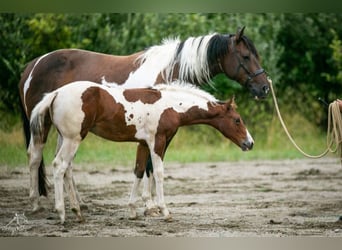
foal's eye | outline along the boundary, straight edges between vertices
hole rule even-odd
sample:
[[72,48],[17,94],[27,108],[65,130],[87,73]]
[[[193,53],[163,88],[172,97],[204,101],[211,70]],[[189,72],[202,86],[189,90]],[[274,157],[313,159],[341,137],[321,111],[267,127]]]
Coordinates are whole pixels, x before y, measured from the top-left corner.
[[241,119],[240,118],[236,118],[235,120],[235,124],[238,125],[241,123]]

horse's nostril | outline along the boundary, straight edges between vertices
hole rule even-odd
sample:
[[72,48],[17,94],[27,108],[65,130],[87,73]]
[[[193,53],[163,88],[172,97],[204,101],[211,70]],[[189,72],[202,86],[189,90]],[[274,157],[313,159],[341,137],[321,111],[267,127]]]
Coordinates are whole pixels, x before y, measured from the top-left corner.
[[266,86],[262,86],[264,87],[262,88],[265,94],[269,94],[268,93],[270,89],[268,85],[264,85]]

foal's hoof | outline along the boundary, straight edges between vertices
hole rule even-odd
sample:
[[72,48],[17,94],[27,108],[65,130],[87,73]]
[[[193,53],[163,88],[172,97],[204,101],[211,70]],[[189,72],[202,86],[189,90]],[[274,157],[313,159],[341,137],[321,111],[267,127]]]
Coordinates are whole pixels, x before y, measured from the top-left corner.
[[130,215],[128,218],[130,220],[137,220],[138,219],[137,215],[133,216]]
[[82,217],[77,217],[77,222],[80,223],[85,223],[86,220]]
[[173,222],[173,219],[170,213],[169,215],[165,216],[164,219],[165,222]]
[[80,211],[78,210],[80,209],[74,208],[70,209],[73,211],[71,212],[74,212],[77,218],[77,222],[82,223],[85,221]]
[[33,208],[30,213],[31,214],[35,214],[45,211],[45,208],[43,207],[35,207],[37,208]]
[[150,209],[146,209],[144,212],[145,217],[146,216],[155,217],[160,216],[160,212],[159,208],[148,208]]
[[84,203],[83,203],[81,204],[80,205],[80,209],[83,210],[88,210],[88,205]]

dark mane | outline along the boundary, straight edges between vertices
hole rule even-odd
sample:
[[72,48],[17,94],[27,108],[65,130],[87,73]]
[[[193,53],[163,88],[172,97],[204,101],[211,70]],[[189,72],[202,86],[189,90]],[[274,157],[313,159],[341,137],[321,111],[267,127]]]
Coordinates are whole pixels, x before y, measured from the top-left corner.
[[250,50],[252,54],[254,54],[257,59],[259,60],[259,55],[253,43],[247,36],[243,35],[242,38],[242,40],[249,49]]
[[[227,34],[223,35],[219,34],[215,34],[211,39],[209,43],[207,55],[208,59],[208,64],[211,65],[217,64],[217,59],[224,57],[229,51],[228,47],[229,39],[235,35],[231,34]],[[257,51],[253,43],[247,36],[243,35],[242,40],[251,53],[255,55],[258,60],[259,56]]]
[[211,65],[215,65],[218,63],[218,59],[223,57],[227,55],[228,51],[228,48],[229,40],[232,35],[226,35],[216,34],[210,39],[207,52],[208,64]]

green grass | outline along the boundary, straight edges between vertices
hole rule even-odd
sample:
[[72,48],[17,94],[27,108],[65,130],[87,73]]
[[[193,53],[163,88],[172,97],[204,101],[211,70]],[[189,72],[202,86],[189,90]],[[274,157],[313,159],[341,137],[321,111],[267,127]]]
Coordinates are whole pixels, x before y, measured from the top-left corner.
[[[275,116],[269,123],[268,130],[256,133],[250,130],[255,140],[255,145],[253,150],[248,152],[243,152],[236,146],[220,134],[214,129],[207,126],[196,126],[184,128],[180,128],[177,134],[170,145],[165,158],[166,162],[205,162],[226,161],[287,159],[304,158],[292,145],[286,136]],[[134,166],[136,150],[136,143],[120,143],[108,141],[89,134],[86,139],[82,142],[75,159],[75,164],[90,163],[110,165],[114,168],[118,165],[130,166]],[[308,153],[313,154],[320,154],[325,148],[326,135],[302,117],[298,115],[294,114],[291,118],[284,116],[285,121],[289,121],[287,125],[296,142]],[[0,131],[0,165],[5,165],[9,167],[18,166],[27,166],[27,159],[23,136],[20,123],[18,124],[9,132]],[[56,141],[56,134],[55,130],[51,130],[47,144],[44,151],[44,155],[47,165],[50,165],[53,159]]]

